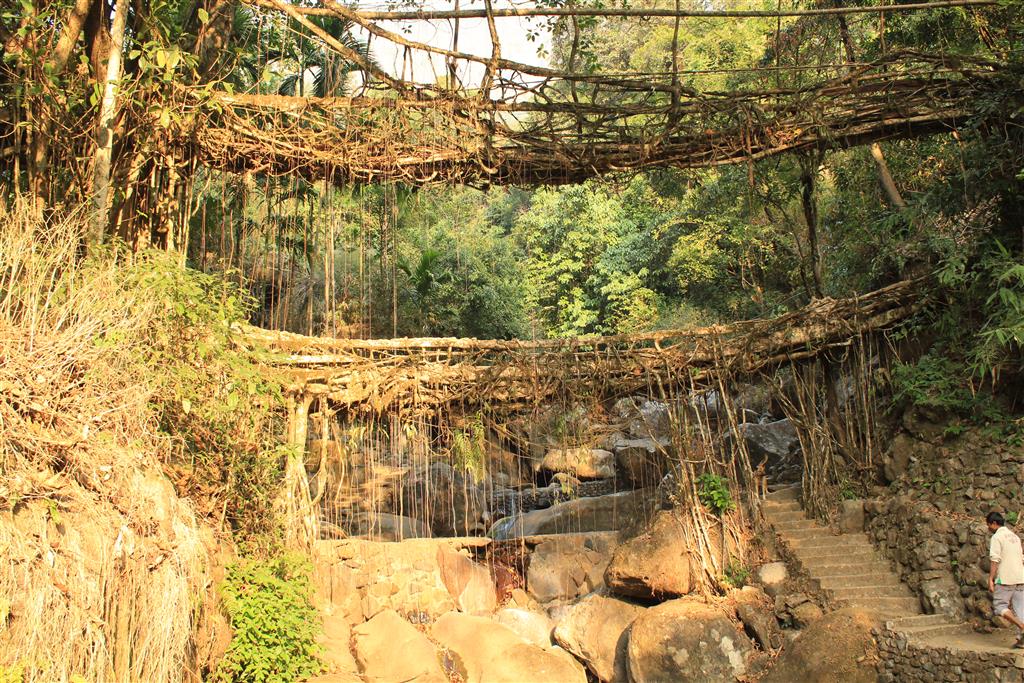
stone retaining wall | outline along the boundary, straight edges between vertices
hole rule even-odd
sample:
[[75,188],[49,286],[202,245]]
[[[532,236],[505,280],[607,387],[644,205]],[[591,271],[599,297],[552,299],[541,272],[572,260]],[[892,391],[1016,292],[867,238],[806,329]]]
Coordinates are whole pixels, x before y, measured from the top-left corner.
[[1019,683],[1024,680],[1024,655],[1011,652],[983,652],[971,650],[952,650],[944,647],[918,646],[908,640],[904,634],[877,628],[874,632],[878,644],[881,657],[878,664],[879,680],[883,683],[914,681],[944,683]]
[[989,536],[984,521],[984,515],[993,510],[1005,513],[1023,512],[1024,504],[1021,487],[1024,482],[1024,448],[1009,445],[1000,437],[977,430],[948,443],[935,443],[903,433],[894,439],[886,465],[887,474],[896,477],[890,486],[893,496],[883,495],[865,503],[867,533],[886,556],[895,562],[897,573],[921,596],[926,611],[947,614],[954,618],[973,617],[989,620],[993,614],[987,586]]

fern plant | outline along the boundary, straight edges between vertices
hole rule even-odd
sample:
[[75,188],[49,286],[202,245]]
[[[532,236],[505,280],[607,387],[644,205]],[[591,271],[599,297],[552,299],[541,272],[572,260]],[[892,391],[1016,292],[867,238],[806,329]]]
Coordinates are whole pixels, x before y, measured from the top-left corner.
[[1014,353],[1024,349],[1024,265],[1004,246],[997,241],[995,249],[982,263],[989,276],[993,288],[985,302],[986,320],[978,335],[980,342],[974,349],[972,361],[973,368],[977,374],[991,376],[993,382],[997,381],[1000,370],[1014,360]]

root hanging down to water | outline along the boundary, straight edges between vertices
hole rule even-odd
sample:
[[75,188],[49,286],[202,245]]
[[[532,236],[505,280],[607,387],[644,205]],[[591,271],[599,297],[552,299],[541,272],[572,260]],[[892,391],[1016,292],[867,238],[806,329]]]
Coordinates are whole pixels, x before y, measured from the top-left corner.
[[[465,536],[485,533],[498,517],[475,515],[480,511],[515,516],[521,509],[503,502],[510,491],[550,489],[549,475],[540,475],[542,458],[553,448],[606,448],[624,433],[656,443],[654,458],[665,465],[615,482],[613,490],[642,489],[651,502],[672,506],[693,558],[693,585],[704,592],[719,592],[734,561],[743,563],[747,535],[758,523],[764,453],[751,455],[744,433],[752,419],[737,395],[746,387],[758,387],[776,419],[790,418],[803,454],[796,476],[815,515],[828,516],[828,502],[844,477],[872,467],[874,412],[869,389],[880,355],[877,340],[920,308],[926,300],[921,281],[906,281],[860,297],[842,300],[823,299],[778,318],[691,330],[563,340],[497,341],[466,339],[325,339],[251,329],[246,331],[250,343],[272,347],[266,371],[284,374],[291,419],[290,438],[295,450],[306,451],[304,466],[290,463],[291,530],[297,539],[336,534],[404,538],[420,533]],[[619,398],[629,404],[656,403],[666,416],[659,436],[639,431],[619,411]],[[724,510],[709,509],[701,475],[718,476],[733,500]],[[577,483],[569,485],[548,505],[577,497]],[[834,398],[838,377],[845,381],[842,400]],[[435,464],[448,474],[435,480]],[[384,530],[398,519],[405,526]]]

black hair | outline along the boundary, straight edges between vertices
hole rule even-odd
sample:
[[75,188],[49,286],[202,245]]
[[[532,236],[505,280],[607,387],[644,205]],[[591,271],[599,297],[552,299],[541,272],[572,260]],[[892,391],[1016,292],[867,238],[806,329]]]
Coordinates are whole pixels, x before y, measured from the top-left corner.
[[986,522],[990,524],[995,523],[1000,526],[1003,526],[1005,522],[1002,514],[998,512],[994,511],[988,514],[986,518]]

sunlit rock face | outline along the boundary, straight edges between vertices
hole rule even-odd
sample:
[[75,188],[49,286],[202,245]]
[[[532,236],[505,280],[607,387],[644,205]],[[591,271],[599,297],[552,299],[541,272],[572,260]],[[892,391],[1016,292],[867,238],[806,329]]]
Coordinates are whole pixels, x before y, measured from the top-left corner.
[[605,582],[611,590],[621,595],[647,600],[677,597],[688,594],[691,589],[690,552],[682,524],[670,511],[660,511],[655,517],[649,529],[642,534],[624,543],[616,549],[605,573]]
[[666,681],[700,681],[730,683],[747,672],[747,660],[753,648],[749,640],[719,608],[695,600],[681,599],[667,602],[647,610],[634,621],[630,631],[628,649],[629,675],[632,683],[660,683]]

